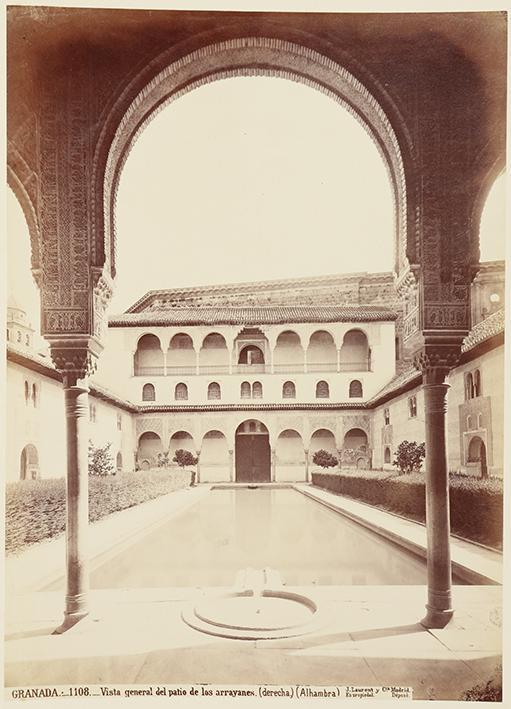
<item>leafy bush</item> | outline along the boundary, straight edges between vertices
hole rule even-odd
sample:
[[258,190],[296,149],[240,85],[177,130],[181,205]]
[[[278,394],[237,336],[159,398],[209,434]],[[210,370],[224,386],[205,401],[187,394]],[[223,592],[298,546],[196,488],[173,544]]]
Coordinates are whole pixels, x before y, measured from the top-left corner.
[[322,448],[314,453],[313,458],[313,463],[323,468],[327,468],[334,467],[338,465],[338,458]]
[[170,455],[168,451],[164,453],[158,453],[157,459],[157,463],[158,467],[163,468],[161,467],[166,468],[170,467]]
[[460,699],[466,701],[487,701],[502,702],[502,668],[500,665],[496,670],[494,676],[489,679],[485,684],[479,684],[466,691],[461,695]]
[[399,445],[396,452],[396,457],[393,463],[402,473],[410,473],[419,471],[425,456],[425,443],[417,444],[415,441],[411,442],[404,440]]
[[183,449],[178,449],[175,453],[173,460],[175,462],[182,468],[196,465],[198,461],[198,458],[194,456],[191,452]]
[[[33,481],[29,480],[6,484],[6,527],[5,546],[8,554],[20,551],[28,545],[49,538],[56,537],[65,530],[66,503],[66,486],[64,478]],[[173,491],[188,486],[189,476],[183,471],[152,470],[141,473],[119,473],[114,476],[89,476],[89,521],[94,522],[114,512],[137,505]]]
[[88,458],[88,463],[89,475],[98,476],[102,476],[115,475],[116,472],[113,459],[110,451],[112,443],[108,443],[101,447],[95,447],[92,441],[89,439]]
[[[425,522],[425,479],[423,473],[412,473],[405,476],[399,474],[371,470],[346,474],[330,472],[312,473],[313,484],[335,493],[347,496],[420,522]],[[502,548],[503,512],[503,487],[502,480],[495,478],[485,479],[455,475],[451,475],[449,480],[451,532],[460,536],[496,548]]]

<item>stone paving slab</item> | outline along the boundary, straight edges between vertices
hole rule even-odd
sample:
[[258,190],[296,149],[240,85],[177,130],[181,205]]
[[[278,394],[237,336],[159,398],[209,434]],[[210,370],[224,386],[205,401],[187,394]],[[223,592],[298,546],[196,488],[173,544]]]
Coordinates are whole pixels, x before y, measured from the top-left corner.
[[[442,631],[427,631],[417,622],[424,610],[425,586],[385,586],[366,588],[352,587],[291,588],[294,593],[307,593],[326,613],[326,623],[310,634],[297,638],[262,641],[243,641],[210,636],[192,629],[181,620],[182,609],[195,598],[191,589],[137,589],[133,591],[91,591],[93,614],[62,636],[48,634],[61,620],[61,592],[28,594],[15,600],[6,642],[5,685],[132,683],[209,683],[236,684],[387,685],[391,683],[413,687],[416,698],[457,699],[463,691],[489,678],[500,661],[501,629],[490,620],[501,603],[501,587],[455,586],[455,619]],[[479,617],[471,615],[473,607],[480,609]]]

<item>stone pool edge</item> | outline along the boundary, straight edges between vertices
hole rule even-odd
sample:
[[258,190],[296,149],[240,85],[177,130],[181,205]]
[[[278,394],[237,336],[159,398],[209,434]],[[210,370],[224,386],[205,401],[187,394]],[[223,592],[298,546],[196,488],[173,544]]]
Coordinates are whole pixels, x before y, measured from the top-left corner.
[[[305,483],[293,483],[290,487],[311,499],[346,517],[425,560],[427,552],[426,528],[412,520],[408,520],[349,498],[326,491]],[[457,576],[470,584],[502,585],[502,556],[478,545],[451,536],[451,545],[452,567]]]

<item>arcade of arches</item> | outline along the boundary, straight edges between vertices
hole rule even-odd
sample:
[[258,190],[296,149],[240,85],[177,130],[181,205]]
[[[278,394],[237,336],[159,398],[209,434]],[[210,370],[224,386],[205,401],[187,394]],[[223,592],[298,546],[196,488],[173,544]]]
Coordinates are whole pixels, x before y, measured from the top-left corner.
[[[153,114],[184,91],[219,78],[260,74],[300,81],[327,94],[360,120],[377,146],[388,169],[394,194],[396,221],[395,270],[398,295],[403,304],[402,347],[422,373],[428,473],[428,612],[423,624],[435,627],[444,626],[451,616],[446,446],[443,434],[447,375],[460,362],[463,341],[470,329],[470,286],[479,266],[478,229],[484,199],[505,161],[506,13],[447,14],[438,32],[438,16],[429,13],[337,15],[333,13],[195,13],[21,7],[8,7],[8,179],[23,208],[31,234],[33,273],[41,291],[42,333],[50,344],[52,359],[63,380],[70,435],[79,436],[81,418],[88,409],[88,389],[77,384],[95,371],[103,346],[107,310],[116,271],[115,203],[119,179],[131,145]],[[204,367],[266,368],[270,349],[287,349],[286,337],[274,348],[261,342],[259,332],[248,331],[234,361],[228,362],[228,351],[215,339],[199,352]],[[86,585],[77,570],[85,561],[68,558],[68,589],[65,628],[87,613]],[[72,488],[87,489],[86,442],[75,443],[68,448],[68,475]],[[70,495],[68,513],[73,522],[68,529],[69,549],[83,549],[78,540],[87,534],[87,505]],[[361,361],[352,354],[360,339],[355,335],[342,344],[339,366],[367,370],[373,366],[374,352],[367,350]],[[135,365],[153,376],[165,369],[164,353],[155,357],[154,341],[149,337],[140,349]],[[283,465],[291,465],[301,455],[297,432],[287,428],[279,436]],[[181,354],[190,354],[189,343],[182,348],[169,346],[171,366],[181,366]],[[243,436],[265,440],[265,432],[240,431],[235,438],[243,461]],[[262,475],[246,457],[244,475]],[[315,343],[311,344],[311,366],[316,366]],[[321,335],[321,346],[332,348]],[[472,455],[483,456],[481,445]]]

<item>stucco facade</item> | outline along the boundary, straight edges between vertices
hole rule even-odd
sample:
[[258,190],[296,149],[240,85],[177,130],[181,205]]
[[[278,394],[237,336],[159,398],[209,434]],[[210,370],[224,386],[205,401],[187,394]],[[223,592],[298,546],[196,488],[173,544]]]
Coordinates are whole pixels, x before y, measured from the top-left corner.
[[[149,293],[123,315],[111,317],[105,349],[96,376],[90,382],[89,437],[97,447],[109,443],[117,470],[143,470],[157,465],[159,454],[168,453],[171,462],[177,448],[185,449],[198,457],[197,474],[202,482],[238,481],[254,473],[269,481],[309,481],[315,452],[323,448],[339,458],[339,468],[391,468],[400,441],[425,441],[424,398],[420,373],[412,368],[400,345],[400,311],[384,274],[365,275],[363,288],[354,289],[352,277],[279,282],[262,290],[254,283]],[[503,265],[487,263],[481,280],[476,279],[477,302],[473,316],[477,321],[465,342],[460,363],[449,375],[447,431],[449,468],[477,475],[502,475],[503,443],[504,318],[495,295],[502,286]],[[62,380],[49,358],[36,354],[29,343],[8,338],[8,480],[30,477],[53,477],[65,474],[65,419]],[[11,332],[32,333],[23,313],[18,307],[9,310]],[[374,304],[378,285],[386,284],[380,305]],[[248,298],[250,307],[235,306],[242,294]],[[342,290],[343,278],[350,288]]]

